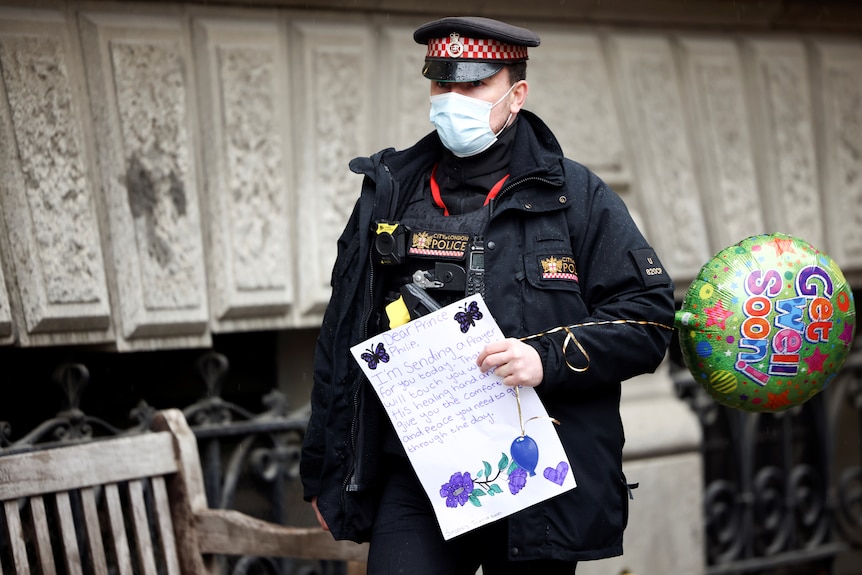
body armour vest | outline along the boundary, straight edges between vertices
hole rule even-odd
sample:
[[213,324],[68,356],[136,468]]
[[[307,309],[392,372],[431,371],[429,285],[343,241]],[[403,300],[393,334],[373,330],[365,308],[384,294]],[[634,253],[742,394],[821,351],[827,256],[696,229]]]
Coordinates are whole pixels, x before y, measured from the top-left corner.
[[445,215],[432,201],[427,181],[407,206],[399,222],[408,230],[406,257],[400,265],[385,266],[386,301],[393,301],[400,296],[407,298],[405,287],[412,283],[412,293],[417,294],[416,286],[434,301],[438,307],[442,307],[473,293],[484,293],[484,247],[482,238],[489,218],[489,208],[485,206],[467,213],[456,215]]
[[[407,231],[405,256],[398,265],[382,265],[387,304],[403,297],[412,319],[461,299],[466,295],[483,291],[484,255],[482,237],[489,218],[488,205],[464,214],[446,216],[432,201],[427,181],[424,186],[416,191],[397,225]],[[381,444],[383,453],[406,458],[406,453],[392,425],[384,425]],[[431,304],[416,301],[415,293],[433,298]],[[382,408],[380,418],[389,420]],[[385,313],[381,320],[388,323]],[[381,331],[390,327],[381,325]]]

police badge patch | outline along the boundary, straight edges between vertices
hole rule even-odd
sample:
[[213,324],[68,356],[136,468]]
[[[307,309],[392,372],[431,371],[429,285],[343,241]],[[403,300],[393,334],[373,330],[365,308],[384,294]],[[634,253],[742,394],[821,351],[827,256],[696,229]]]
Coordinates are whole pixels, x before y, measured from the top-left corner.
[[639,272],[642,281],[645,286],[662,285],[666,285],[670,283],[670,279],[663,267],[654,250],[650,248],[641,249],[630,251],[630,255]]
[[470,241],[471,236],[464,234],[427,231],[414,231],[410,248],[408,253],[413,256],[454,259],[463,259]]
[[542,279],[557,279],[578,282],[578,278],[575,261],[571,256],[561,255],[547,257],[540,260],[542,271]]

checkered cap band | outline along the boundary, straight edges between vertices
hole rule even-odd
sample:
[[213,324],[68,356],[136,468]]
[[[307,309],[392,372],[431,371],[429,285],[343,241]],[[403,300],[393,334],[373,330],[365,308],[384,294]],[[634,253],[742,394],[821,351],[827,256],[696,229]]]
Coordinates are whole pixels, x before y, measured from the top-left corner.
[[448,38],[429,39],[426,58],[480,60],[526,60],[528,55],[526,46],[518,46],[491,39],[477,39],[462,37],[456,34],[452,34]]

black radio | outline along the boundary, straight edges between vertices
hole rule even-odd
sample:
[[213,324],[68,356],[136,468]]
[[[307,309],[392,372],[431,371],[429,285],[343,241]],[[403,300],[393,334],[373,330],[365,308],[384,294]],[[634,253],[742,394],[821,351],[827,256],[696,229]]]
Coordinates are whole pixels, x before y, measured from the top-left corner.
[[467,253],[467,273],[465,295],[469,296],[478,293],[484,297],[485,293],[484,288],[484,273],[485,269],[484,254],[484,242],[482,236],[474,236]]

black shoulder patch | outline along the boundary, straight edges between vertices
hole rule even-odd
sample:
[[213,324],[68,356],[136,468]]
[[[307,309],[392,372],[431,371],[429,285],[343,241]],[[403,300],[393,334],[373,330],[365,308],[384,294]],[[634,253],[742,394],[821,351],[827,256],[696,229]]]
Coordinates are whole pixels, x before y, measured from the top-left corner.
[[671,281],[657,256],[652,248],[642,248],[644,249],[633,250],[629,252],[634,264],[639,271],[642,282],[645,286],[664,285],[668,285]]

